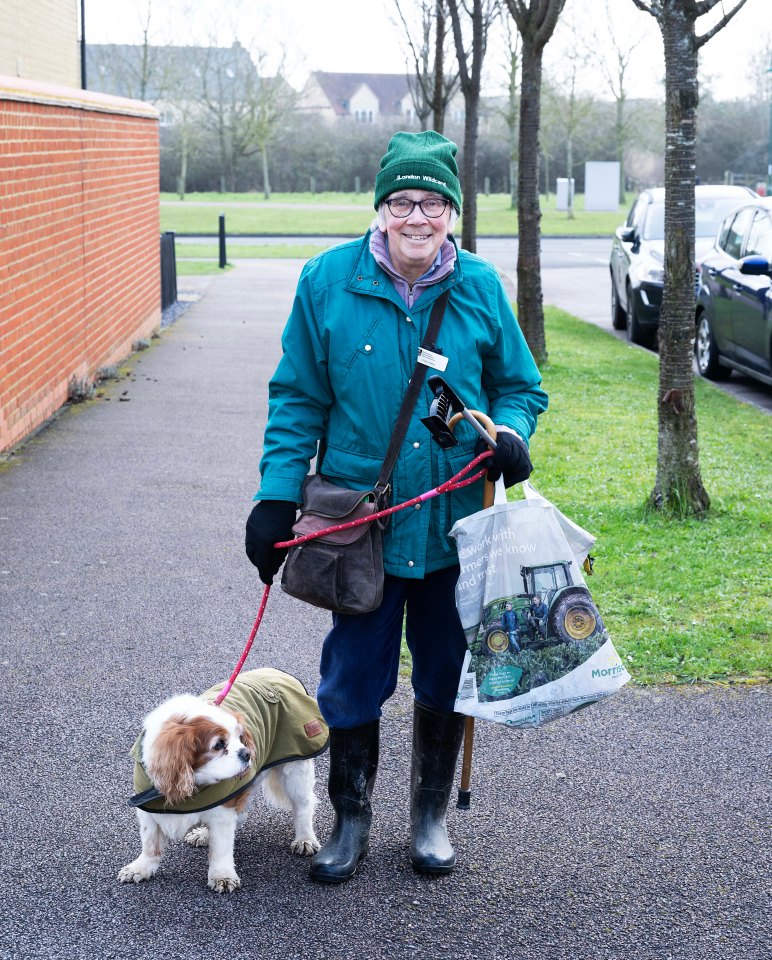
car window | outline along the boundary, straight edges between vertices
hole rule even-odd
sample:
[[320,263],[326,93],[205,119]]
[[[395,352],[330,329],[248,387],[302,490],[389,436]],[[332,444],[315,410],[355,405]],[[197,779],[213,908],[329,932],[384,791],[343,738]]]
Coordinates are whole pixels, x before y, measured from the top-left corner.
[[643,210],[647,204],[647,198],[643,196],[639,196],[633,204],[628,215],[625,226],[630,227],[635,226],[640,219]]
[[701,197],[697,196],[695,202],[695,237],[706,237],[714,238],[722,223],[730,212],[742,203],[742,199],[735,196],[723,197]]
[[[722,223],[727,216],[738,204],[739,198],[735,196],[721,197],[697,197],[695,199],[695,236],[699,238],[707,237],[714,238]],[[642,233],[645,240],[660,240],[664,238],[664,203],[658,202],[652,202],[648,207]]]
[[745,208],[737,213],[726,235],[726,239],[722,246],[728,256],[734,259],[741,259],[744,238],[754,214],[753,208]]
[[660,240],[664,238],[664,204],[660,202],[652,202],[648,207],[645,218],[642,234],[644,239],[649,240]]
[[723,223],[717,244],[719,248],[724,249],[726,248],[726,244],[734,218],[730,216]]
[[772,262],[772,221],[767,213],[757,212],[750,230],[746,247],[745,255],[757,255],[763,257],[768,261]]

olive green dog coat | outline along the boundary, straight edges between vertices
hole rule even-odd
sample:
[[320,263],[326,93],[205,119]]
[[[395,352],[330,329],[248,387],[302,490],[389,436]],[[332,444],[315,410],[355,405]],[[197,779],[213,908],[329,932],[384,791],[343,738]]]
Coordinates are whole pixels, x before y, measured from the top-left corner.
[[[307,692],[299,680],[281,671],[265,668],[245,672],[239,675],[223,703],[227,709],[242,714],[255,742],[255,752],[246,775],[203,787],[190,796],[171,807],[153,785],[142,764],[142,742],[144,733],[139,735],[130,752],[135,761],[134,786],[136,793],[129,802],[145,811],[161,813],[196,813],[216,807],[247,789],[261,771],[279,764],[315,756],[326,749],[329,736],[328,728],[321,716],[317,703]],[[201,699],[213,701],[226,684],[221,683],[202,693]]]

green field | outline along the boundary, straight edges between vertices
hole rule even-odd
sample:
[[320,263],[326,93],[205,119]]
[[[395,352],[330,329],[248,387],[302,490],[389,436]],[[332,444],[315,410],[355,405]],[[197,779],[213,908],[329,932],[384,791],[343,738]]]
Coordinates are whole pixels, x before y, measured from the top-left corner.
[[[359,235],[369,227],[374,215],[369,194],[274,194],[268,203],[258,194],[191,194],[183,201],[176,200],[173,195],[161,194],[161,230],[185,234],[202,235],[217,233],[219,213],[226,217],[226,232],[232,234],[263,234],[296,236],[331,235]],[[577,196],[574,219],[555,209],[555,198],[553,194],[549,199],[542,201],[542,232],[545,236],[610,235],[624,220],[629,205],[622,206],[615,212],[585,212],[583,195]],[[486,196],[478,195],[478,235],[517,235],[517,213],[510,209],[509,195],[496,194]]]

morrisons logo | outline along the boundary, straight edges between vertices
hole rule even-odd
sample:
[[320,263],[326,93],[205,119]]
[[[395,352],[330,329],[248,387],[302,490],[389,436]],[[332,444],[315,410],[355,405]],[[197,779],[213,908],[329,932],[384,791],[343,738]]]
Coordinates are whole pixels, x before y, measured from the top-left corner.
[[591,674],[592,678],[601,677],[614,676],[624,671],[624,667],[621,663],[613,667],[598,669],[593,669]]

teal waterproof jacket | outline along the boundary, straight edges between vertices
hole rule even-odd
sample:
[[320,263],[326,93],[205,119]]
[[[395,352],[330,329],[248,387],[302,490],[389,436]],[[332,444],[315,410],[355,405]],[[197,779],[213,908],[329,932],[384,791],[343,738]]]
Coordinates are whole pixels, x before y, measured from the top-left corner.
[[[375,484],[436,298],[447,288],[451,291],[435,350],[449,361],[443,375],[468,408],[487,413],[496,424],[510,427],[527,441],[535,430],[537,416],[547,408],[547,396],[540,388],[540,375],[524,339],[495,268],[485,260],[460,249],[453,273],[425,290],[409,309],[369,250],[369,235],[335,247],[309,261],[302,270],[292,310],[282,337],[283,356],[269,385],[269,412],[261,464],[261,484],[255,500],[277,499],[302,502],[301,488],[321,439],[327,444],[321,472],[328,480],[351,489],[367,489]],[[388,574],[416,579],[457,562],[456,547],[446,536],[455,521],[482,508],[483,481],[393,514],[384,538],[384,567]],[[392,504],[402,503],[442,483],[473,459],[477,434],[464,422],[455,427],[459,446],[443,452],[419,419],[428,415],[432,394],[425,385],[415,409],[392,476]]]

